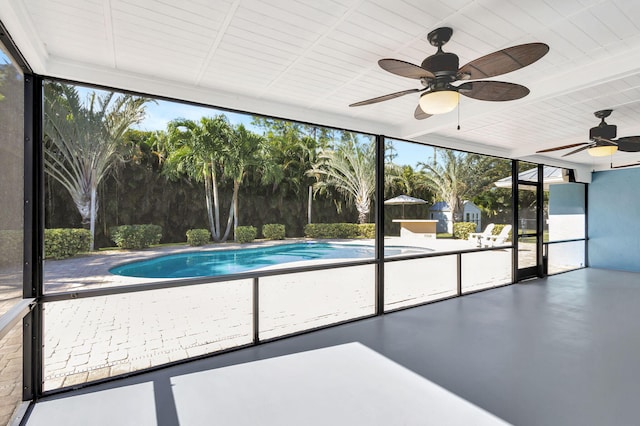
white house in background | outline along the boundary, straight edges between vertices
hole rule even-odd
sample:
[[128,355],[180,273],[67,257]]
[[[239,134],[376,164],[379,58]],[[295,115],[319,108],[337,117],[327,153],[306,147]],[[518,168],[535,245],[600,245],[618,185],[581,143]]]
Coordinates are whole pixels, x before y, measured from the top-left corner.
[[[441,233],[453,233],[453,226],[452,213],[449,205],[445,202],[441,201],[436,203],[429,209],[430,213],[430,219],[439,221],[436,226],[436,232]],[[463,202],[463,222],[471,222],[476,224],[476,232],[478,232],[482,229],[481,218],[481,210],[475,204],[467,200]]]

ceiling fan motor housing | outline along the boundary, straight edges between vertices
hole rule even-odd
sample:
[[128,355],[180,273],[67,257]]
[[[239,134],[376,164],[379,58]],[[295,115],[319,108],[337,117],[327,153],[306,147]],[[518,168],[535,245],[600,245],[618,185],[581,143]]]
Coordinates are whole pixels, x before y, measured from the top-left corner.
[[591,128],[589,134],[590,139],[592,140],[596,138],[601,138],[611,140],[616,138],[617,134],[617,125],[601,124],[601,125]]
[[455,76],[459,67],[459,60],[458,56],[452,53],[439,52],[439,53],[429,56],[422,62],[421,67],[431,72],[436,76],[445,75],[451,75]]

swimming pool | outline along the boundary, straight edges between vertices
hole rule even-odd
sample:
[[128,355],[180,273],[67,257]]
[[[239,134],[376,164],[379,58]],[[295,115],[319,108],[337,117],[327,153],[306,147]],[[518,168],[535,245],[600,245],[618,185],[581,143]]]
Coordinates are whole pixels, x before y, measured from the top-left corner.
[[[303,242],[299,243],[282,244],[273,246],[241,249],[204,251],[175,254],[119,265],[109,270],[111,274],[143,278],[182,278],[225,275],[250,271],[270,266],[286,263],[322,259],[362,259],[374,257],[374,247],[366,245]],[[412,247],[385,247],[385,256],[423,252],[413,248]]]

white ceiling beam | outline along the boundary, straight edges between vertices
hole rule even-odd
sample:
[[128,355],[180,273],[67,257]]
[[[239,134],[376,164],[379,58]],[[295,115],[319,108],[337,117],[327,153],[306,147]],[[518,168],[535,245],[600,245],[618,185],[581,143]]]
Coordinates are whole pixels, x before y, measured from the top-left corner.
[[48,54],[44,44],[37,36],[38,33],[28,13],[22,0],[0,0],[0,19],[31,68],[35,73],[42,74],[46,73],[48,58]]

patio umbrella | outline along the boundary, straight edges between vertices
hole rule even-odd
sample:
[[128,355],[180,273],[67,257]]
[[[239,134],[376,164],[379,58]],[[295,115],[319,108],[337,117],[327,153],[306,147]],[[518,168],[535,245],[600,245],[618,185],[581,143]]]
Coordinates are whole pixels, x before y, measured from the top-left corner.
[[424,200],[406,195],[403,194],[385,201],[384,202],[385,205],[402,205],[402,218],[404,218],[404,206],[408,204],[424,204],[428,203]]

